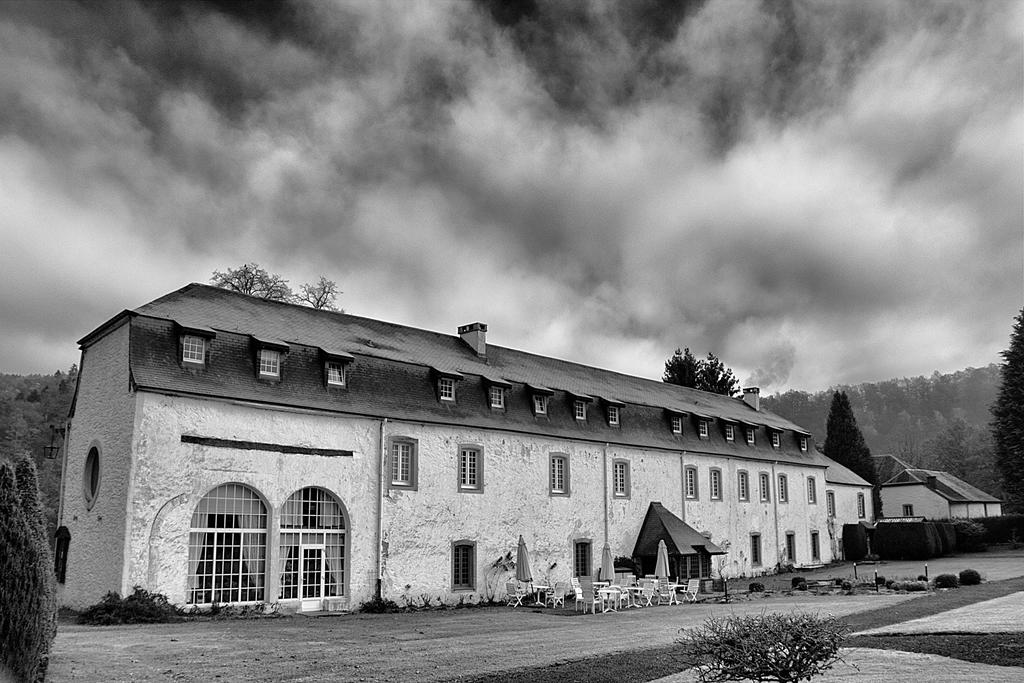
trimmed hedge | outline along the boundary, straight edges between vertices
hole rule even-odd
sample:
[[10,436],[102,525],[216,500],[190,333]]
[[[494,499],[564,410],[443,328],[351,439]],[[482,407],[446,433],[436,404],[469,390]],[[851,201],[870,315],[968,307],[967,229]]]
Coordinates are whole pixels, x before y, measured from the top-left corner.
[[971,520],[983,526],[985,530],[984,542],[992,544],[999,543],[1024,543],[1024,514],[1015,514],[996,517],[988,517]]
[[854,562],[862,560],[866,557],[868,549],[867,538],[867,532],[864,526],[860,524],[843,524],[843,547],[845,560]]
[[981,582],[981,576],[979,572],[973,569],[966,569],[961,571],[960,571],[958,576],[960,585],[966,586],[973,585],[979,585]]
[[56,633],[56,589],[51,556],[39,494],[35,465],[29,456],[21,455],[13,468],[7,461],[0,462],[0,581],[0,678],[10,675],[15,680],[35,681],[45,679],[49,651]]
[[986,528],[976,520],[958,519],[953,521],[956,532],[956,542],[959,549],[964,552],[979,552],[987,549],[986,537],[987,533]]
[[933,522],[938,532],[940,544],[940,555],[946,555],[954,554],[957,549],[956,527],[952,522],[946,521]]
[[888,522],[877,525],[874,534],[874,551],[884,560],[925,560],[938,555],[941,548],[940,534],[932,522]]
[[935,588],[957,588],[959,585],[959,580],[957,575],[953,574],[940,574],[935,578],[934,583]]

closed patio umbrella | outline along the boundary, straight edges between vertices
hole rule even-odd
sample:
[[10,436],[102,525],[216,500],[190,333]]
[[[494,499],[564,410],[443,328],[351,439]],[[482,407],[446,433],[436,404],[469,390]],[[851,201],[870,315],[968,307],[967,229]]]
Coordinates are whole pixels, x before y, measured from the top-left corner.
[[520,534],[518,545],[516,564],[516,579],[521,582],[532,583],[532,575],[529,562],[528,551],[523,536]]
[[610,546],[606,541],[602,553],[602,559],[600,573],[600,580],[611,582],[614,578],[614,569],[612,555]]
[[668,578],[669,576],[667,547],[664,540],[659,541],[655,575],[658,578]]

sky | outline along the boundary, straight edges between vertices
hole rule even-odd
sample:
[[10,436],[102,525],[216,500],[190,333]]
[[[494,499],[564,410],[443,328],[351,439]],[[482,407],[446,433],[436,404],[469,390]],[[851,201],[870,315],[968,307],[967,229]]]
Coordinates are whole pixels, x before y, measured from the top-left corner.
[[231,267],[252,261],[298,285],[326,275],[343,291],[337,303],[349,313],[454,334],[462,323],[486,322],[490,343],[657,379],[676,347],[720,357],[743,383],[769,393],[947,372],[999,361],[1024,296],[1024,2],[774,1],[315,1],[73,2],[0,0],[0,373],[51,373],[78,361],[77,340],[114,315]]

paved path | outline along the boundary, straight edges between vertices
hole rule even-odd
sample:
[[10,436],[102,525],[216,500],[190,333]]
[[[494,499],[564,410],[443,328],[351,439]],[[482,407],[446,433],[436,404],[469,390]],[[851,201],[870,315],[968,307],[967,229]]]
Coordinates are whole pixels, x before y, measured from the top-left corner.
[[[1024,592],[1019,592],[1010,595],[974,604],[925,617],[861,632],[854,635],[939,633],[948,632],[983,633],[1024,632]],[[1020,677],[1024,680],[1024,672]]]

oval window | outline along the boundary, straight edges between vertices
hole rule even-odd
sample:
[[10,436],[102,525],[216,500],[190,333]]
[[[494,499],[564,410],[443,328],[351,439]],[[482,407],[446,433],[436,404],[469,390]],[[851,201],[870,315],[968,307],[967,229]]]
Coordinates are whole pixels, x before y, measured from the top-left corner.
[[91,509],[95,501],[100,481],[100,461],[98,448],[92,447],[89,451],[85,464],[84,479],[83,478],[84,489],[84,493],[87,509]]

